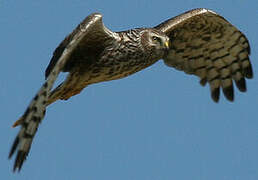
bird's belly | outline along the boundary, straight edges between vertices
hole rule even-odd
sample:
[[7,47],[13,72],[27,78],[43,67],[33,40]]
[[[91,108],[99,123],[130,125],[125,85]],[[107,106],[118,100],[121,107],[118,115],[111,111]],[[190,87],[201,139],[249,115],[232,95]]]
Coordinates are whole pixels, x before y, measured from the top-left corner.
[[125,63],[121,63],[117,65],[110,66],[106,66],[96,67],[92,68],[87,74],[87,84],[97,83],[100,82],[114,80],[126,77],[139,71],[151,65],[157,61],[153,62],[143,62]]

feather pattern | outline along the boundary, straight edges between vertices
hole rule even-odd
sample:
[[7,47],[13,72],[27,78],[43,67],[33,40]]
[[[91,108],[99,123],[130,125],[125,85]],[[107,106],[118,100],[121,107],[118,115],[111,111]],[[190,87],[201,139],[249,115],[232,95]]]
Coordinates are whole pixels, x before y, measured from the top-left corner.
[[233,79],[240,92],[246,92],[246,85],[245,78],[252,78],[253,76],[251,64],[249,59],[250,49],[249,43],[246,37],[235,27],[222,17],[211,10],[203,9],[195,9],[168,20],[155,27],[157,29],[165,33],[170,37],[171,45],[168,55],[164,59],[165,64],[187,73],[197,75],[200,79],[200,84],[205,85],[207,81],[210,85],[211,95],[214,101],[218,103],[220,92],[219,93],[221,87],[225,96],[228,100],[233,101],[234,99],[233,84]]

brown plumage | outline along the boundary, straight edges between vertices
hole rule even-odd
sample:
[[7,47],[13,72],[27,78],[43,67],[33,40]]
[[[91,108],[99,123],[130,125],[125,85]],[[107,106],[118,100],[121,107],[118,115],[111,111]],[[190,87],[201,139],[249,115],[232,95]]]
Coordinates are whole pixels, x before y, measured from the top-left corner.
[[233,79],[237,87],[241,92],[246,92],[246,85],[245,78],[252,78],[253,74],[251,64],[249,60],[250,48],[247,38],[235,27],[219,15],[209,10],[203,9],[197,9],[185,13],[162,23],[155,28],[167,34],[172,42],[171,45],[168,56],[164,58],[165,63],[169,66],[175,67],[176,69],[181,70],[189,74],[197,75],[200,79],[201,85],[205,85],[207,81],[210,85],[212,99],[217,103],[219,99],[220,89],[221,87],[225,96],[230,102],[234,100],[233,83]]
[[[195,9],[168,20],[153,28],[142,28],[119,32],[113,32],[109,30],[102,24],[102,14],[95,13],[89,16],[69,35],[60,44],[55,51],[45,73],[46,81],[35,96],[21,118],[15,122],[14,127],[21,124],[21,129],[18,134],[10,151],[9,158],[17,151],[16,157],[13,170],[20,170],[25,159],[29,152],[33,138],[37,130],[39,124],[44,117],[47,106],[59,99],[66,100],[79,93],[88,85],[104,81],[108,81],[126,77],[151,65],[160,59],[164,59],[165,64],[187,73],[197,75],[200,79],[200,84],[205,85],[207,81],[210,85],[212,99],[216,102],[219,100],[220,89],[221,87],[227,100],[233,101],[234,97],[233,86],[233,80],[240,91],[246,91],[246,87],[245,78],[252,78],[252,68],[249,59],[250,47],[247,39],[241,32],[222,17],[212,11],[204,9]],[[56,88],[51,91],[53,85],[58,75],[61,71],[69,73],[65,81]]]

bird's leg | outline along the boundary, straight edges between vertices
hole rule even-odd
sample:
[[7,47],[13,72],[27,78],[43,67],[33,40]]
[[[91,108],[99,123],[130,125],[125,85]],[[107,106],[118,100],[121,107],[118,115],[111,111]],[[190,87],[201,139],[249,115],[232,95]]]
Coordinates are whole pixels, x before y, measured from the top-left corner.
[[24,120],[24,116],[20,117],[17,121],[15,121],[12,126],[14,129],[17,125],[18,126],[22,124]]

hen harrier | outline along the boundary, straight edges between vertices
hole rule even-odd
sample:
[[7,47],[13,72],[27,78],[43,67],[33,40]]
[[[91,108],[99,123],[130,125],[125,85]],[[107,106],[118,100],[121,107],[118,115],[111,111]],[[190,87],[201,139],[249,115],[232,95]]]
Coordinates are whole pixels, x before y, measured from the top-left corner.
[[[87,86],[95,83],[123,78],[139,71],[153,64],[162,58],[166,65],[170,66],[189,74],[194,74],[200,78],[200,84],[204,86],[208,82],[210,87],[212,100],[218,102],[221,88],[227,100],[233,101],[234,97],[233,86],[233,80],[238,89],[242,92],[246,92],[246,85],[245,78],[252,78],[253,74],[251,64],[249,60],[250,48],[247,38],[240,31],[221,16],[210,10],[204,9],[194,9],[164,22],[153,28],[140,28],[119,32],[112,32],[103,25],[102,20],[102,15],[98,13],[92,14],[82,21],[75,30],[64,39],[54,52],[53,56],[45,72],[46,80],[31,102],[23,115],[13,126],[21,125],[21,128],[12,146],[9,156],[10,159],[16,150],[17,152],[13,170],[20,170],[29,152],[31,145],[39,124],[44,117],[46,107],[59,99],[66,100],[79,93]],[[52,91],[50,91],[60,71],[69,73],[65,81]]]

